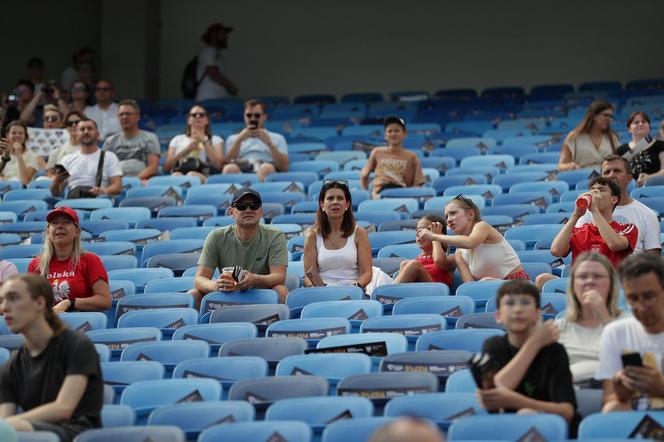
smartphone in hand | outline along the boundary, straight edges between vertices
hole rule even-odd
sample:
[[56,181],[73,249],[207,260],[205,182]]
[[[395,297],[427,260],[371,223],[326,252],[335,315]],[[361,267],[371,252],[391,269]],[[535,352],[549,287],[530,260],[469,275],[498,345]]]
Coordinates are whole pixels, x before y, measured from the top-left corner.
[[621,356],[623,367],[632,366],[636,366],[640,367],[643,366],[643,362],[640,354],[635,352],[631,353],[627,353]]

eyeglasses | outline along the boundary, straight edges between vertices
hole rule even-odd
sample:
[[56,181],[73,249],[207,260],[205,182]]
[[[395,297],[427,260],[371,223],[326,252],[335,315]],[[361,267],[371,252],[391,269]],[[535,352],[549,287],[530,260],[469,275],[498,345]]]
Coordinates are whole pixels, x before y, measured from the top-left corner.
[[342,185],[343,186],[348,187],[348,182],[347,180],[335,179],[327,179],[323,181],[322,187],[328,187],[334,184]]
[[71,127],[73,127],[77,125],[81,120],[70,120],[66,122],[66,126]]
[[207,116],[207,114],[203,112],[193,112],[188,115],[191,117],[197,119],[203,118]]
[[122,112],[124,113],[119,113],[118,116],[119,118],[128,117],[136,114],[136,112]]
[[253,211],[257,210],[261,207],[261,203],[257,202],[246,203],[238,202],[233,207],[237,209],[239,211],[244,211],[248,209],[252,210]]
[[100,92],[109,92],[113,90],[113,88],[109,87],[97,87],[96,86],[95,91]]
[[245,113],[245,116],[248,118],[257,118],[255,119],[261,118],[263,114],[261,113]]
[[599,113],[598,115],[603,117],[607,119],[611,119],[613,118],[613,114],[611,113]]
[[56,115],[53,115],[49,116],[44,116],[43,119],[46,122],[53,123],[51,122],[56,122],[60,120],[60,116]]

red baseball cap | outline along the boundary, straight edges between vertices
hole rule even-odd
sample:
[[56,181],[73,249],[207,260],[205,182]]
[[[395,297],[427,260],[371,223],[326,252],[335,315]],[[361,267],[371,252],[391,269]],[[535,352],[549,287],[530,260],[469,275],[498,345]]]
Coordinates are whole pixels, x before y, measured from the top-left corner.
[[75,210],[71,208],[64,206],[56,208],[49,212],[46,218],[47,222],[51,222],[55,217],[60,216],[65,216],[70,218],[77,225],[79,225],[79,219],[77,214]]

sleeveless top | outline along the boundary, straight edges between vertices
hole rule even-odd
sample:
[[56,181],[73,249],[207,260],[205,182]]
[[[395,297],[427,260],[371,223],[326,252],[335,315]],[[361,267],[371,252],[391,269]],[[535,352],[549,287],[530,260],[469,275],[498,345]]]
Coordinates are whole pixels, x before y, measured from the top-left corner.
[[[579,165],[582,168],[591,167],[600,165],[603,159],[613,153],[609,137],[605,134],[602,135],[601,143],[599,149],[596,148],[588,134],[584,133],[581,133],[574,138],[570,140],[568,144],[572,154],[572,161]],[[618,141],[614,139],[614,144],[617,148]]]
[[337,250],[330,250],[325,247],[323,238],[321,234],[317,233],[316,237],[317,243],[317,256],[320,278],[328,285],[350,285],[358,280],[359,275],[359,271],[357,249],[355,242],[355,231],[348,237],[344,247]]
[[490,277],[499,279],[503,279],[518,266],[521,264],[520,260],[511,245],[504,238],[498,244],[489,244],[483,243],[473,249],[460,249],[462,257],[469,267],[470,272],[477,281],[485,277]]

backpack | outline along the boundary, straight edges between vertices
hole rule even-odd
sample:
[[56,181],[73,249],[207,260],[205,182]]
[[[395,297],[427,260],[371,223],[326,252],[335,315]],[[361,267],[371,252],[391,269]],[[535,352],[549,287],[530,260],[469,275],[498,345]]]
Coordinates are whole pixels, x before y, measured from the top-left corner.
[[182,93],[184,98],[190,99],[194,99],[197,93],[197,89],[205,76],[204,74],[200,81],[198,80],[197,75],[198,56],[196,56],[186,64],[183,74],[180,87]]

